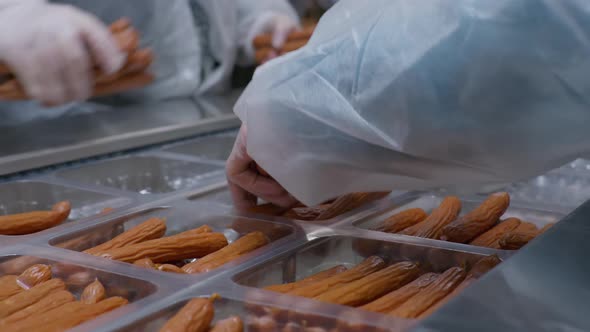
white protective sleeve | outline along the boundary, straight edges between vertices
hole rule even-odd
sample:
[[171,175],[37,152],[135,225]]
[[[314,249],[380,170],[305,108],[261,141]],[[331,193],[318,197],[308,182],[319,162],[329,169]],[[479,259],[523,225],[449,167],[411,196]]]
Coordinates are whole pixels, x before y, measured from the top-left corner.
[[590,2],[583,0],[560,1],[546,0],[438,0],[426,1],[400,0],[342,0],[324,15],[307,47],[261,66],[235,107],[235,112],[248,127],[248,150],[254,159],[302,203],[313,204],[346,192],[398,189],[407,190],[449,187],[474,190],[483,185],[508,182],[547,171],[590,151]]

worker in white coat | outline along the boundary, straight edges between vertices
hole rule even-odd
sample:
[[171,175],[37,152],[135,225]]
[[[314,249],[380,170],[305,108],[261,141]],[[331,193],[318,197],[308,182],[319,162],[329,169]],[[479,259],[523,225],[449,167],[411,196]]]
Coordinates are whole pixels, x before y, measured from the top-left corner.
[[[286,207],[298,200],[309,206],[354,191],[425,190],[442,187],[473,191],[483,186],[506,183],[541,174],[590,152],[590,12],[590,3],[585,0],[558,1],[520,0],[479,1],[475,0],[440,0],[424,1],[402,0],[340,0],[323,17],[305,48],[269,62],[259,68],[234,109],[244,124],[227,165],[228,178],[237,208],[252,206],[260,198]],[[271,176],[266,177],[251,166],[254,162]]]
[[[262,33],[272,33],[274,46],[279,49],[289,33],[300,26],[296,13],[286,0],[169,0],[165,1],[157,0],[69,0],[49,2],[42,0],[0,0],[0,59],[13,67],[28,94],[38,101],[52,105],[88,99],[93,81],[89,66],[92,58],[107,72],[118,71],[125,57],[119,53],[105,26],[121,17],[128,17],[141,34],[142,46],[152,48],[155,60],[151,70],[156,76],[155,82],[146,88],[120,94],[118,98],[129,101],[143,101],[179,97],[192,97],[209,93],[220,93],[229,90],[232,71],[237,64],[248,65],[254,63],[253,38]],[[59,116],[71,109],[71,105],[41,111],[37,103],[11,102],[0,105],[0,122],[25,121],[35,118]]]

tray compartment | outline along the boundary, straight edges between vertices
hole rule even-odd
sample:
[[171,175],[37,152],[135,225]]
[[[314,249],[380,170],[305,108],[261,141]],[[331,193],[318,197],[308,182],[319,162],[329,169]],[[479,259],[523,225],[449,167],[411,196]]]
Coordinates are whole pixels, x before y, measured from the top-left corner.
[[224,187],[205,192],[191,195],[186,198],[191,201],[207,201],[214,202],[218,204],[221,204],[225,206],[233,206],[232,197],[226,185]]
[[118,208],[127,205],[131,203],[131,199],[125,198],[88,190],[38,181],[18,181],[0,184],[0,214],[5,215],[22,213],[40,210],[50,210],[55,203],[66,200],[71,203],[72,209],[67,221],[69,222],[78,220],[84,218],[98,215],[104,208]]
[[192,141],[180,143],[176,145],[165,148],[163,151],[187,155],[207,160],[226,161],[232,150],[236,138],[236,134],[221,134],[223,135],[218,135],[203,137]]
[[[423,208],[428,214],[440,204],[446,195],[439,193],[413,193],[401,197],[395,202],[380,212],[358,221],[353,224],[354,226],[365,229],[372,229],[390,216],[411,208]],[[507,210],[501,218],[515,217],[528,222],[535,224],[539,229],[549,223],[556,223],[564,217],[563,211],[549,208],[545,209],[533,208],[528,205],[518,201],[513,200],[511,194],[511,204]],[[481,204],[488,196],[474,196],[472,197],[460,197],[462,205],[461,215],[469,212]]]
[[[293,282],[338,265],[343,265],[350,268],[356,265],[368,257],[375,255],[380,257],[390,264],[402,261],[410,261],[419,262],[423,272],[433,272],[440,273],[452,267],[459,266],[470,267],[486,255],[449,249],[431,247],[426,245],[419,245],[350,236],[334,236],[317,239],[272,260],[241,272],[233,277],[234,282],[247,287],[261,288],[271,285]],[[285,299],[284,302],[293,301],[301,301],[302,298],[272,292],[268,292]],[[365,311],[346,306],[351,317],[365,315]],[[326,303],[310,300],[309,306],[317,307],[319,311]],[[392,318],[398,321],[409,321],[401,318]],[[386,315],[374,314],[378,317],[386,317]]]
[[427,270],[435,272],[441,272],[453,266],[472,265],[485,256],[480,254],[432,247],[348,236],[334,236],[314,240],[306,245],[270,262],[243,272],[234,277],[234,281],[244,286],[260,288],[270,285],[292,282],[341,264],[350,268],[359,263],[366,258],[373,255],[377,255],[390,263],[408,260],[419,262]]
[[[82,251],[107,241],[150,218],[155,217],[165,219],[167,227],[165,237],[208,224],[215,232],[222,232],[230,243],[249,232],[260,231],[268,237],[271,243],[264,247],[260,248],[248,255],[248,257],[254,257],[265,252],[265,248],[277,241],[294,233],[293,226],[282,223],[258,220],[249,218],[228,216],[207,210],[205,205],[186,204],[174,207],[156,207],[114,219],[75,233],[50,240],[51,245],[69,250]],[[230,266],[243,259],[239,259],[222,267]]]
[[157,291],[157,286],[149,282],[123,275],[76,264],[30,255],[9,255],[0,257],[0,276],[9,275],[18,275],[32,265],[37,264],[45,264],[51,266],[53,278],[61,278],[66,284],[68,290],[78,297],[81,293],[86,285],[97,279],[103,284],[107,292],[107,296],[123,296],[129,300],[129,302],[134,302],[142,299]]
[[181,160],[161,158],[154,156],[133,156],[99,162],[57,172],[57,176],[67,180],[89,184],[109,187],[125,191],[135,192],[141,194],[162,194],[197,187],[203,179],[218,171],[222,170],[221,166],[200,163]]
[[590,198],[590,172],[583,174],[577,173],[560,169],[524,182],[514,183],[508,190],[513,199],[535,205],[542,209],[551,206],[566,212],[570,212]]
[[[243,302],[232,297],[226,297],[215,300],[215,315],[213,323],[234,315],[240,317],[244,324],[244,331],[251,332],[287,331],[292,332],[316,331],[318,332],[334,330],[343,331],[359,331],[376,332],[389,331],[389,329],[372,326],[365,322],[369,320],[366,316],[374,318],[371,313],[357,315],[339,307],[334,308],[330,307],[322,309],[316,307],[314,311],[309,310],[301,311],[297,309],[302,304],[292,303],[285,303],[285,307],[280,307],[255,301],[265,297],[247,296]],[[115,330],[122,332],[156,332],[186,304],[191,299],[184,299],[168,307],[158,311],[124,327]],[[408,322],[400,322],[389,319],[386,324],[383,320],[382,325],[397,327],[396,331],[401,331],[410,325]],[[341,316],[346,318],[340,321]],[[249,301],[249,297],[254,301]]]

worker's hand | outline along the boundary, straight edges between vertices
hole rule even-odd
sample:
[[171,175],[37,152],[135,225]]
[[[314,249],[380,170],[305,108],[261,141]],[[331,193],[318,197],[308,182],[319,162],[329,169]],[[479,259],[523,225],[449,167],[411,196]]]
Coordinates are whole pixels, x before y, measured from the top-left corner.
[[254,57],[255,51],[252,44],[253,40],[258,36],[264,34],[272,34],[272,45],[273,49],[263,62],[267,61],[278,56],[278,52],[285,44],[290,33],[301,28],[297,21],[287,15],[274,13],[264,13],[258,17],[252,26],[248,34],[248,47],[246,49],[247,55],[253,59]]
[[33,98],[47,105],[55,105],[88,98],[91,94],[93,83],[92,67],[95,62],[105,73],[113,73],[120,69],[125,60],[125,56],[119,49],[106,26],[93,16],[70,6],[53,4],[36,0],[0,0],[0,59],[12,69],[28,95]]
[[230,156],[227,161],[226,169],[227,179],[234,204],[237,210],[241,211],[245,211],[257,204],[257,197],[269,202],[287,208],[292,206],[298,201],[293,197],[277,182],[269,176],[264,175],[257,169],[254,160],[247,154],[246,143],[247,131],[245,126],[242,126],[239,133]]

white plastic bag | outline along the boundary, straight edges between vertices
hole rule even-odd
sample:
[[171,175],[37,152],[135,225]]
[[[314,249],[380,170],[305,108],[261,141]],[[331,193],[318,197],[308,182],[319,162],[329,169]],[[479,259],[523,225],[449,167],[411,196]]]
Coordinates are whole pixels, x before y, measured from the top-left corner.
[[446,187],[474,189],[484,185],[507,182],[542,173],[590,151],[590,3],[582,1],[499,0],[495,1],[457,0],[414,1],[410,0],[342,0],[324,16],[307,46],[261,67],[235,107],[235,112],[248,127],[248,150],[252,157],[290,192],[304,203],[313,204],[347,192],[397,189],[406,190]]

